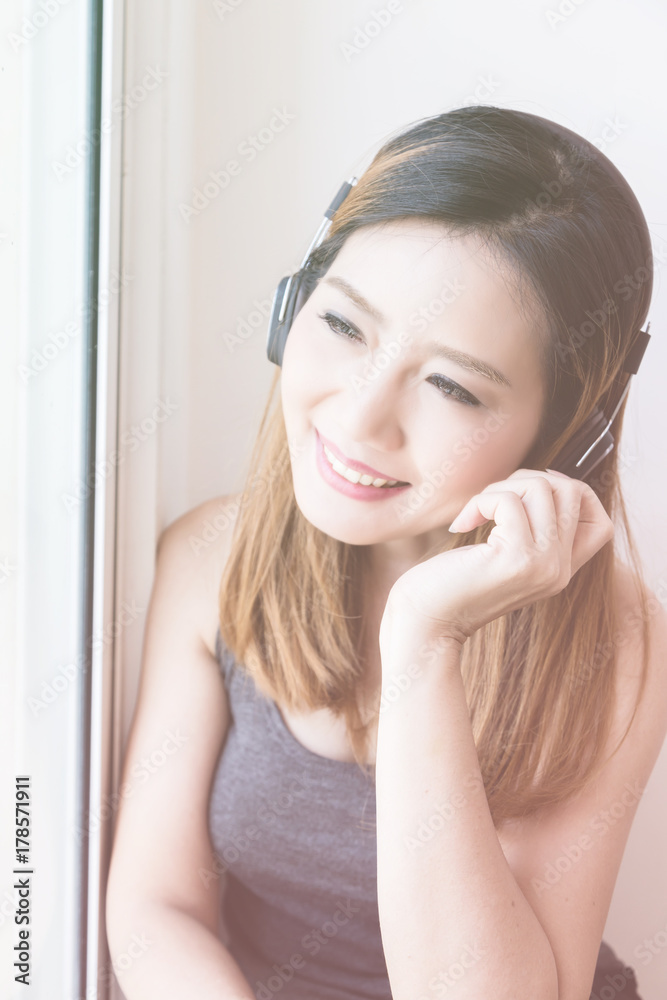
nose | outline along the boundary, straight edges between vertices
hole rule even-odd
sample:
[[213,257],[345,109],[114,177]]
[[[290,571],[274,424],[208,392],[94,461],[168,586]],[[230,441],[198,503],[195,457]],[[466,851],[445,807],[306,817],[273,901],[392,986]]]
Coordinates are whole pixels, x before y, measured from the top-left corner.
[[350,391],[345,395],[338,421],[347,441],[357,441],[375,448],[379,451],[391,451],[400,449],[404,444],[405,436],[402,424],[403,407],[402,402],[403,384],[399,365],[394,362],[383,370],[379,370],[371,361],[361,373],[357,371],[351,379]]

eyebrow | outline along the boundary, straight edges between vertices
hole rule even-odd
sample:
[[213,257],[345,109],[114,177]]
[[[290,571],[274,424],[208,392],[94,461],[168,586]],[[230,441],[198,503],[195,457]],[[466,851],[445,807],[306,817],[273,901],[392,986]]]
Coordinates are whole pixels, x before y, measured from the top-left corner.
[[[435,341],[429,341],[423,345],[432,355],[444,358],[472,372],[483,376],[498,384],[511,388],[511,383],[509,379],[494,367],[471,355]],[[342,276],[332,275],[323,278],[322,283],[330,284],[341,291],[363,311],[369,314],[380,324],[384,324],[387,320],[382,313],[368,302],[363,295]]]
[[496,383],[511,388],[511,381],[495,368],[473,356],[437,342],[431,341],[425,345],[432,355],[445,358],[472,372],[486,377]]
[[342,276],[332,275],[324,278],[322,283],[326,283],[336,287],[355,303],[359,308],[369,314],[380,324],[384,324],[386,320],[383,314],[368,302],[361,293],[344,278]]

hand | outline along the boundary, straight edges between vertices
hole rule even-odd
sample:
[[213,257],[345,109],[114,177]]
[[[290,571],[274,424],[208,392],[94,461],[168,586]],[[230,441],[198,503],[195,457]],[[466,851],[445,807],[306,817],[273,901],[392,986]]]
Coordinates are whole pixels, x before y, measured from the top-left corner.
[[561,591],[582,565],[614,536],[614,526],[592,488],[584,482],[554,471],[519,469],[505,480],[491,483],[467,502],[452,523],[458,531],[470,531],[489,520],[496,521],[486,542],[464,546],[441,553],[411,568],[396,581],[389,594],[383,619],[404,619],[417,624],[424,636],[452,639],[461,644],[478,628],[504,614]]

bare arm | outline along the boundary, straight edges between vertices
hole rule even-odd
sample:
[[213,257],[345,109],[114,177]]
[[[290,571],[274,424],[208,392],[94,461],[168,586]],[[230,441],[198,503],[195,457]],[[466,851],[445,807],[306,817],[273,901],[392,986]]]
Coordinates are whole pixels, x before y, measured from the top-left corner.
[[[493,997],[497,1000],[581,1000],[590,993],[599,948],[619,867],[633,818],[667,732],[667,615],[655,597],[651,621],[651,651],[647,687],[625,742],[612,753],[631,719],[638,688],[642,643],[632,624],[641,618],[631,601],[621,604],[621,616],[629,630],[619,636],[616,710],[601,772],[577,796],[494,830],[484,790],[455,646],[429,641],[397,622],[386,630],[382,651],[383,686],[394,684],[410,663],[422,666],[411,684],[402,679],[401,693],[380,717],[376,761],[379,917],[394,1000],[449,994],[461,998]],[[575,863],[554,881],[546,881],[570,845],[578,845]]]
[[193,551],[188,538],[198,534],[211,502],[189,511],[161,534],[144,640],[140,686],[119,789],[120,801],[107,888],[106,921],[113,972],[128,1000],[178,1000],[195,995],[200,1000],[254,1000],[254,992],[217,932],[223,883],[219,877],[203,878],[201,873],[216,868],[207,819],[211,783],[229,722],[227,698],[219,667],[202,636],[208,634],[217,606],[217,590],[228,538],[199,552]]
[[255,1000],[255,994],[233,957],[217,936],[196,917],[168,904],[144,903],[132,908],[131,916],[127,917],[121,929],[116,928],[112,958],[115,974],[127,1000],[182,1000],[186,997],[195,997],[199,1000]]
[[[376,764],[379,914],[383,941],[393,995],[397,1000],[450,993],[459,1000],[487,997],[509,1000],[559,1000],[556,966],[549,939],[508,865],[491,818],[476,751],[459,665],[460,647],[443,640],[428,670],[422,662],[420,673],[380,717]],[[383,685],[389,685],[411,663],[419,664],[422,637],[397,623],[382,646]]]

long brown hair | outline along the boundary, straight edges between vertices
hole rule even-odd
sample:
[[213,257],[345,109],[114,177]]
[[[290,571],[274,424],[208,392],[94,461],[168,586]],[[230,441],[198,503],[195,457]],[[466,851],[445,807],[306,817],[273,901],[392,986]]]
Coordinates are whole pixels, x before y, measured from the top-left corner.
[[[620,371],[633,336],[645,321],[652,293],[653,261],[647,224],[632,190],[606,157],[580,136],[556,134],[542,118],[517,111],[486,106],[461,108],[415,123],[385,143],[335,214],[326,239],[311,257],[309,295],[351,233],[365,226],[412,217],[440,222],[454,234],[479,234],[510,265],[521,287],[527,287],[541,308],[542,329],[537,332],[548,392],[538,439],[521,467],[544,469],[605,396]],[[603,765],[602,750],[610,732],[615,702],[615,666],[619,636],[615,596],[616,546],[621,528],[637,586],[644,655],[638,703],[644,688],[649,652],[649,600],[620,487],[618,446],[626,401],[614,421],[615,447],[596,468],[589,482],[616,526],[616,538],[586,562],[560,593],[500,617],[475,632],[462,647],[461,667],[481,772],[495,825],[573,795]],[[328,708],[344,718],[356,761],[363,769],[369,743],[358,705],[361,581],[364,570],[364,547],[343,543],[320,531],[303,517],[295,501],[287,437],[276,390],[280,374],[277,368],[252,455],[219,594],[221,637],[264,695],[293,710]],[[486,541],[493,524],[488,522],[474,531],[455,536],[449,547]]]

